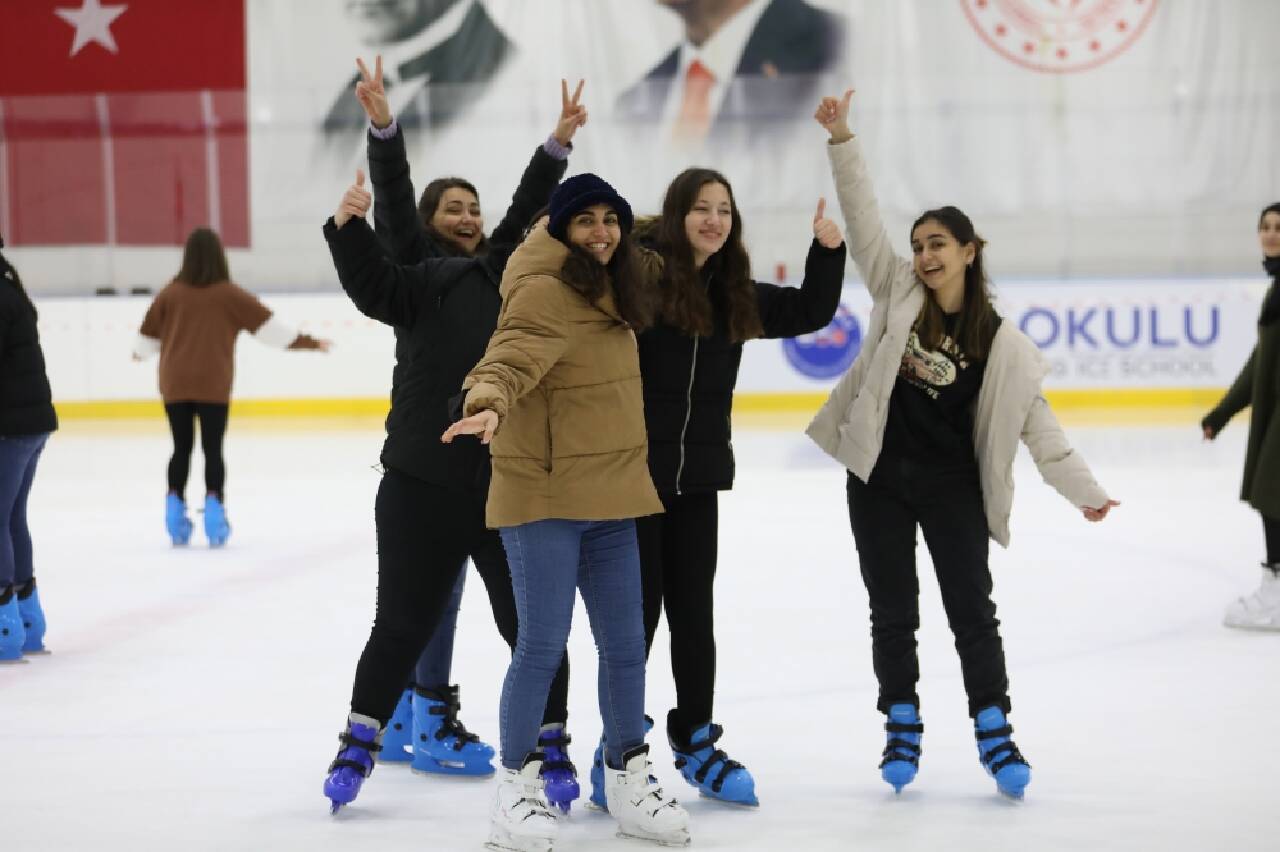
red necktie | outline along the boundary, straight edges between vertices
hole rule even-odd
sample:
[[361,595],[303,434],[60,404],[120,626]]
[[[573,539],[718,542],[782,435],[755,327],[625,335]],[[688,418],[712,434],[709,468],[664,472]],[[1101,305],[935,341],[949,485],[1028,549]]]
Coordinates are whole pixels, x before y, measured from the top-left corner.
[[715,83],[715,76],[701,61],[696,59],[689,65],[685,77],[683,99],[674,132],[675,139],[683,141],[699,141],[705,137],[710,126],[711,118],[710,94]]

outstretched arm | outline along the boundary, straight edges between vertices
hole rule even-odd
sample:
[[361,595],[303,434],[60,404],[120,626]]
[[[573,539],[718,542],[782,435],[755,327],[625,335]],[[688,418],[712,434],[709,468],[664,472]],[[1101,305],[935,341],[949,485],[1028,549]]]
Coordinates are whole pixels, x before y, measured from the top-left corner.
[[1202,420],[1201,426],[1206,440],[1213,440],[1234,416],[1244,408],[1251,404],[1251,400],[1255,360],[1257,349],[1255,348],[1234,382],[1217,406]]
[[817,331],[829,323],[837,310],[844,278],[845,260],[845,246],[838,226],[825,216],[825,199],[820,199],[813,221],[814,239],[810,246],[800,289],[756,282],[757,298],[765,338],[792,337]]
[[848,119],[853,90],[849,89],[842,98],[824,97],[815,113],[815,120],[829,132],[827,148],[838,198],[848,230],[848,247],[863,280],[874,299],[887,297],[894,279],[911,272],[911,262],[894,252],[880,215],[872,184],[858,142],[849,128]]
[[1112,500],[1097,482],[1084,459],[1071,446],[1047,402],[1042,396],[1038,396],[1029,410],[1023,425],[1022,438],[1044,480],[1080,510],[1087,520],[1096,522],[1105,518],[1111,508],[1119,505],[1118,501]]

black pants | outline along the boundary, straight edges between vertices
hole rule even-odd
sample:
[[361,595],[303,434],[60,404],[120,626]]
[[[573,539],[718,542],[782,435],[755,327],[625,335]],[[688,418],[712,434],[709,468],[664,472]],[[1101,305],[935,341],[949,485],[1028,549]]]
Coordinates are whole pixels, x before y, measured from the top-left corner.
[[1264,529],[1266,552],[1266,564],[1275,569],[1280,569],[1280,519],[1262,516]]
[[229,406],[226,404],[188,401],[168,403],[164,406],[174,443],[174,451],[168,466],[168,489],[184,498],[194,444],[195,419],[199,419],[202,450],[204,455],[206,492],[223,497],[226,473],[222,449],[227,423]]
[[[384,723],[388,721],[420,655],[440,623],[457,577],[469,555],[486,586],[495,620],[503,639],[514,649],[517,635],[517,615],[505,552],[497,532],[484,527],[484,497],[447,489],[387,468],[381,482],[375,503],[378,555],[378,581],[375,621],[357,666],[350,709]],[[567,715],[568,663],[566,655],[552,685],[544,717],[545,722],[565,722]]]
[[916,635],[919,625],[919,589],[915,560],[917,526],[921,529],[934,564],[943,602],[959,656],[971,716],[989,705],[1010,711],[1007,673],[988,564],[988,529],[976,469],[968,468],[947,473],[902,460],[881,459],[866,485],[850,472],[847,485],[850,520],[870,605],[873,664],[879,684],[878,708],[884,713],[895,703],[919,703],[916,687],[919,677]]
[[671,732],[686,738],[695,728],[712,720],[716,666],[713,584],[716,571],[718,535],[718,492],[662,496],[666,513],[637,519],[637,532],[641,559],[646,655],[651,646],[664,606],[671,635],[671,663],[677,696],[677,706],[668,719]]

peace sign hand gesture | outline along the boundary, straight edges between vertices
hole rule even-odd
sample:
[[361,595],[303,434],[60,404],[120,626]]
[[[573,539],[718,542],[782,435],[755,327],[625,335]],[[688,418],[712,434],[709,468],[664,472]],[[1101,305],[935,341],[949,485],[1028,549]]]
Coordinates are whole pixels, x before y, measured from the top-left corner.
[[850,109],[851,99],[854,93],[854,89],[848,89],[840,99],[828,96],[824,97],[815,112],[815,120],[829,132],[831,142],[840,143],[852,138],[853,134],[848,125],[848,117]]
[[356,59],[361,79],[356,83],[355,90],[356,97],[374,126],[380,129],[386,128],[390,124],[392,119],[383,81],[382,57],[378,55],[375,60],[375,72],[371,75],[360,57]]
[[585,80],[580,80],[571,99],[568,92],[567,81],[562,78],[562,111],[553,135],[559,145],[568,146],[577,130],[587,122],[587,109],[579,103]]
[[833,249],[840,247],[843,241],[841,231],[834,221],[825,217],[825,198],[820,198],[817,207],[813,222],[813,229],[815,238],[824,248]]

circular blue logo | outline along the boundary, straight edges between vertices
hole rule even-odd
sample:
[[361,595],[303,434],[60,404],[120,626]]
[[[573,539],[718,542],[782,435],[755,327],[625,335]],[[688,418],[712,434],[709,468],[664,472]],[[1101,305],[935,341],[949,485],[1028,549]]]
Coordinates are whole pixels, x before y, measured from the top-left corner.
[[857,318],[841,302],[831,323],[817,332],[783,340],[783,350],[788,361],[795,370],[811,379],[828,379],[840,376],[851,366],[860,350],[862,332]]

